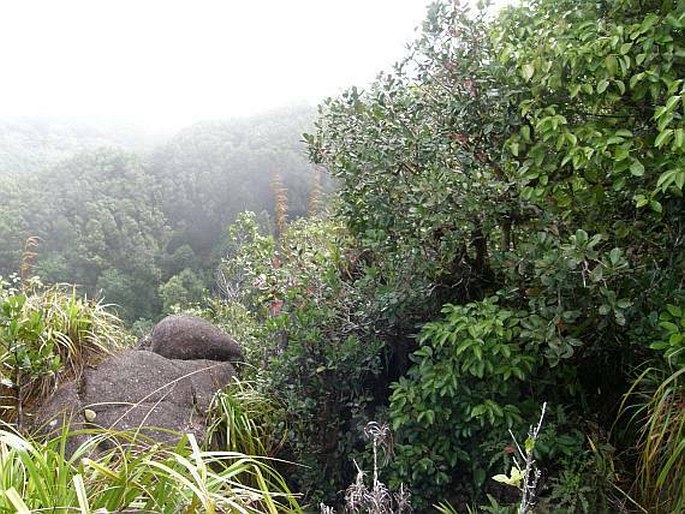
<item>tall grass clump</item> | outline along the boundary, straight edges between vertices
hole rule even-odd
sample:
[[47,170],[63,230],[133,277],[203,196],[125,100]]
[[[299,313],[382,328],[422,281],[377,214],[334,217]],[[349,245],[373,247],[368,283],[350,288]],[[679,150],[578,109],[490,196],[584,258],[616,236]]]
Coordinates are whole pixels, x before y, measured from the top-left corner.
[[5,280],[0,277],[0,419],[23,425],[24,411],[31,408],[37,399],[49,397],[59,382],[79,376],[85,366],[96,362],[106,355],[126,344],[128,337],[119,319],[108,311],[100,302],[81,297],[74,286],[56,285],[44,287],[37,278],[25,279],[15,277]]
[[660,513],[685,512],[685,366],[670,372],[658,368],[650,367],[643,372],[634,383],[629,395],[634,411],[631,421],[639,427],[639,438],[637,443],[638,455],[635,488],[637,496],[641,500],[641,504],[651,512]]
[[685,309],[681,306],[669,305],[659,316],[659,324],[663,332],[663,338],[650,344],[650,348],[661,353],[638,377],[624,399],[621,409],[622,414],[631,413],[630,424],[637,427],[639,435],[637,442],[638,458],[635,486],[636,495],[641,501],[643,508],[655,513],[685,512]]
[[[298,513],[300,508],[281,477],[263,460],[228,451],[206,451],[201,449],[192,435],[187,435],[174,447],[121,445],[127,434],[91,430],[88,439],[69,457],[65,454],[66,441],[71,435],[65,426],[59,436],[45,443],[38,442],[9,429],[0,429],[0,512],[71,511],[84,513],[129,511],[173,513],[177,512],[212,514],[222,512],[261,513]],[[93,452],[106,438],[112,447],[109,451]]]
[[258,382],[241,381],[236,378],[233,382],[216,394],[209,412],[208,434],[212,447],[221,448],[228,451],[241,452],[249,455],[276,456],[284,444],[286,435],[286,410],[276,399],[263,393]]

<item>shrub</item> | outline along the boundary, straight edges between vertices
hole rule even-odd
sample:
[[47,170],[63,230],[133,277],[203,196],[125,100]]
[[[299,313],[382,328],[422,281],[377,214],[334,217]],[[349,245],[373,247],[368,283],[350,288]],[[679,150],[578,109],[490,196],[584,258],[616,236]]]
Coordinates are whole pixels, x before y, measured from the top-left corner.
[[[484,451],[493,444],[493,435],[525,414],[536,396],[566,409],[577,431],[595,424],[608,429],[655,332],[651,313],[682,295],[685,258],[683,243],[685,129],[683,112],[683,2],[532,0],[504,10],[491,23],[482,12],[470,12],[466,2],[434,2],[408,58],[364,91],[354,88],[324,103],[315,133],[305,136],[312,160],[329,168],[341,185],[339,212],[366,258],[366,279],[378,285],[369,303],[378,307],[401,341],[426,321],[409,372],[397,382],[390,401],[390,418],[398,432],[397,474],[408,480],[417,499],[438,499],[442,488],[467,476],[473,484],[470,493],[478,497],[490,466]],[[668,370],[645,400],[646,426],[654,428],[666,453],[650,448],[650,494],[673,494],[657,491],[670,470],[681,471],[677,440],[681,435],[681,374],[660,364],[655,367]],[[596,457],[576,454],[553,472],[570,486]],[[435,321],[437,308],[446,303],[445,319]],[[605,482],[589,484],[606,497]],[[488,298],[496,294],[500,299],[494,308]],[[581,432],[579,449],[588,450]],[[645,442],[627,438],[625,446]]]
[[365,446],[357,427],[363,427],[376,404],[374,383],[380,371],[383,345],[375,336],[368,312],[367,299],[355,283],[357,255],[353,243],[339,222],[327,219],[300,220],[293,223],[276,239],[272,236],[260,234],[254,214],[245,214],[232,228],[234,249],[222,266],[221,283],[227,310],[218,310],[217,321],[222,324],[222,312],[231,319],[242,319],[253,330],[244,341],[249,346],[245,351],[261,392],[288,407],[287,435],[283,454],[287,459],[305,465],[289,474],[294,488],[307,491],[309,499],[314,502],[334,500],[342,484],[350,483],[355,475],[348,457]]
[[390,419],[398,437],[395,467],[399,480],[406,482],[419,502],[442,497],[440,492],[454,483],[458,475],[462,483],[467,476],[477,491],[484,485],[489,469],[484,453],[487,433],[496,431],[502,434],[522,420],[521,409],[526,401],[520,384],[529,376],[536,359],[526,352],[518,337],[522,329],[519,317],[513,312],[499,306],[495,297],[477,303],[444,306],[444,319],[425,325],[418,338],[420,346],[411,357],[414,363],[407,375],[394,385],[390,401]]

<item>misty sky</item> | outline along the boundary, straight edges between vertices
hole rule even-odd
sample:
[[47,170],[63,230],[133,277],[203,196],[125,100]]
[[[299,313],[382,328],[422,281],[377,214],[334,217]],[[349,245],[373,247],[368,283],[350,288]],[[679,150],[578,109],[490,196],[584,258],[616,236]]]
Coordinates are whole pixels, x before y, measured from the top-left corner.
[[130,118],[152,125],[180,124],[203,118],[244,115],[299,101],[315,102],[350,85],[363,85],[404,55],[406,44],[413,38],[414,28],[422,22],[429,0],[18,0],[0,2],[0,55],[3,78],[0,82],[0,116],[33,115],[110,116]]

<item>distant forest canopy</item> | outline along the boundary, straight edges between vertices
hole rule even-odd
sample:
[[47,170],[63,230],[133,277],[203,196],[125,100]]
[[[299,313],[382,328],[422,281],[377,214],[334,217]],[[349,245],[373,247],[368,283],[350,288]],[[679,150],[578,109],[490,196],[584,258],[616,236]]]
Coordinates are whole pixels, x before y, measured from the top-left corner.
[[78,153],[102,147],[114,147],[139,153],[144,153],[151,150],[165,139],[172,135],[171,133],[149,131],[132,122],[105,119],[25,116],[21,117],[0,117],[0,176],[10,174],[18,175],[38,171],[73,156]]
[[274,210],[274,189],[287,188],[288,218],[294,219],[308,212],[312,188],[330,189],[330,182],[318,183],[301,141],[301,134],[312,127],[315,109],[299,105],[248,118],[197,123],[154,145],[143,133],[115,124],[96,125],[47,119],[0,120],[0,242],[0,275],[7,276],[19,269],[26,238],[40,237],[34,269],[45,283],[65,282],[78,284],[88,296],[103,296],[106,302],[118,304],[119,314],[130,323],[155,320],[176,304],[200,300],[204,289],[213,287],[213,271],[225,251],[229,227],[238,213],[248,209],[259,214],[264,231],[271,230],[271,217]]

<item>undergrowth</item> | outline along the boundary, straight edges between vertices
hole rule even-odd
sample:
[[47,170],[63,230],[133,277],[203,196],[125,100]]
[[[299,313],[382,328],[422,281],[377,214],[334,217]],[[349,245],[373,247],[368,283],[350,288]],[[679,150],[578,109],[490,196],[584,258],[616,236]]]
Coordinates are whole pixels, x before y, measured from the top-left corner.
[[[74,435],[66,427],[53,439],[43,443],[6,427],[0,430],[0,512],[17,512],[22,514],[35,511],[118,512],[129,510],[144,512],[173,513],[177,512],[214,514],[220,512],[263,513],[296,513],[302,511],[281,476],[273,470],[268,460],[230,451],[214,451],[201,449],[194,437],[188,433],[175,447],[127,444],[127,433],[103,431],[88,431],[86,440],[71,454],[66,453],[67,440]],[[107,439],[111,449],[104,451],[95,451]]]

